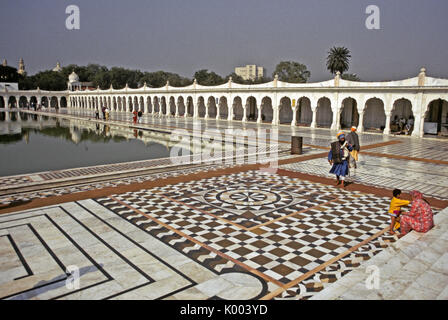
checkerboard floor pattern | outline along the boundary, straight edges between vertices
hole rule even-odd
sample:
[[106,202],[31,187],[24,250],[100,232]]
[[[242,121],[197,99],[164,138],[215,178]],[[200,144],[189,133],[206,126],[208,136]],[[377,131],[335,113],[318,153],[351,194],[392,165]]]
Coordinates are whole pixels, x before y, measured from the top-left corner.
[[[252,268],[264,274],[267,278],[282,284],[286,284],[366,239],[385,228],[389,222],[386,212],[389,204],[389,199],[358,193],[351,193],[323,185],[259,171],[250,171],[245,173],[223,176],[117,195],[96,200],[155,235],[154,230],[158,230],[156,236],[170,245],[176,244],[177,249],[200,263],[209,262],[216,256],[213,252],[192,256],[192,244],[180,245],[186,241],[178,234],[184,234],[221,253],[236,260],[248,268]],[[256,220],[256,213],[251,216],[233,220],[228,217],[251,211],[243,208],[230,213],[226,208],[208,204],[206,196],[199,200],[196,196],[205,190],[218,190],[232,186],[240,187],[243,180],[250,181],[250,187],[269,190],[275,194],[288,193],[296,200],[272,210],[273,215],[264,214],[265,221]],[[221,258],[220,263],[210,264],[206,266],[220,272],[226,262],[231,267],[233,263]],[[152,221],[132,209],[140,210],[159,222]],[[173,227],[178,233],[162,225]],[[249,227],[244,224],[248,221],[252,222]],[[115,198],[126,205],[110,199]]]
[[[443,200],[448,199],[448,166],[441,164],[426,163],[416,161],[392,159],[376,157],[361,154],[359,164],[357,169],[350,169],[350,175],[346,180],[367,185],[383,187],[391,189],[398,188],[406,192],[417,190],[421,191],[425,196],[438,198]],[[321,158],[279,166],[283,169],[331,178],[335,178],[334,174],[329,173],[330,167],[326,159]]]

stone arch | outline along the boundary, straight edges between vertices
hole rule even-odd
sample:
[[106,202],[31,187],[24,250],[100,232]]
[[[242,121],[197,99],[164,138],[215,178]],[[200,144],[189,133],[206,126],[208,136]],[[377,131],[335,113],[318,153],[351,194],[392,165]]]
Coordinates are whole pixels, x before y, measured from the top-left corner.
[[[49,104],[49,100],[46,96],[42,96],[41,99],[41,107],[43,108],[45,108],[43,107],[48,108]],[[81,100],[81,105],[83,109],[84,107],[84,102],[85,101]]]
[[341,128],[350,128],[353,126],[358,127],[359,123],[359,116],[356,99],[352,97],[347,97],[342,101],[341,105],[340,118],[340,124]]
[[400,131],[400,126],[399,121],[402,117],[406,120],[407,124],[411,118],[413,122],[414,120],[414,115],[412,109],[412,103],[409,99],[405,98],[399,98],[401,99],[396,99],[393,103],[390,120],[390,128],[391,133]]
[[296,108],[296,119],[297,123],[296,124],[300,126],[310,126],[312,121],[313,112],[312,111],[311,105],[311,101],[308,97],[302,96],[304,97],[300,97],[297,101]]
[[218,107],[219,117],[221,119],[228,119],[229,110],[228,105],[227,99],[225,96],[221,96],[219,99]]
[[160,113],[161,108],[160,107],[160,101],[159,97],[155,96],[153,99],[153,107],[154,111],[152,112],[156,113]]
[[154,113],[153,112],[153,107],[152,100],[150,96],[147,96],[146,98],[147,104],[147,108],[146,112],[150,114]]
[[37,97],[35,96],[31,96],[30,99],[30,107],[34,109],[35,108],[37,108],[38,102]]
[[145,97],[141,96],[139,98],[139,111],[143,112],[142,113],[146,112],[145,108],[144,107],[144,98]]
[[177,99],[178,116],[185,116],[186,108],[184,98],[181,96],[180,95]]
[[161,110],[163,115],[167,115],[169,108],[168,103],[169,105],[169,103],[166,98],[165,96],[162,96],[160,100],[161,102]]
[[123,110],[122,107],[122,99],[119,95],[117,98],[117,109],[118,111],[122,111]]
[[127,110],[125,111],[132,112],[134,108],[133,101],[132,97],[129,96],[127,99],[128,104],[127,105]]
[[333,114],[333,112],[331,106],[331,101],[329,98],[325,97],[320,97],[317,103],[316,116],[316,121],[317,127],[326,127],[330,128],[332,124]]
[[26,108],[28,106],[28,102],[27,97],[23,96],[20,96],[19,99],[19,103],[18,101],[19,108]]
[[261,103],[261,108],[260,106],[261,114],[261,121],[263,122],[272,123],[274,113],[273,110],[272,100],[270,97],[266,96],[262,98]]
[[61,97],[60,100],[60,108],[67,108],[67,98],[65,97]]
[[0,96],[0,109],[4,109],[6,108],[6,104],[5,99],[3,96]]
[[186,106],[186,116],[193,116],[194,114],[194,106],[193,97],[189,96],[187,97]]
[[174,116],[175,116],[176,112],[176,107],[175,98],[174,96],[170,96],[169,99],[169,115]]
[[258,117],[258,113],[257,100],[254,96],[250,96],[248,97],[247,97],[245,106],[246,110],[246,120],[249,121],[257,121]]
[[290,98],[285,96],[280,99],[279,112],[279,123],[282,124],[291,124],[293,119],[293,114],[292,103]]
[[386,120],[386,116],[384,106],[384,102],[379,98],[373,97],[366,100],[364,111],[363,125],[364,130],[372,130],[377,131],[378,129],[382,131],[385,127]]
[[244,112],[242,102],[242,98],[238,96],[233,99],[233,120],[242,120],[243,118]]
[[133,111],[138,111],[139,109],[139,98],[136,96],[134,96],[133,99],[133,107],[132,111],[135,112]]
[[204,97],[200,96],[199,96],[197,100],[197,104],[198,116],[200,118],[204,118],[206,113],[206,108],[205,101]]
[[17,100],[15,96],[10,96],[8,100],[8,107],[11,108],[17,108]]
[[[427,127],[433,126],[437,127],[437,134],[448,129],[446,125],[448,122],[448,101],[444,99],[438,98],[440,99],[435,99],[431,101],[427,104],[426,110],[424,114],[424,123],[432,123],[433,125],[427,125]],[[435,133],[435,128],[433,132]]]
[[[210,118],[216,118],[216,117],[218,110],[216,100],[218,100],[219,99],[212,96],[209,96],[207,100],[208,116]],[[219,100],[218,103],[219,105]]]

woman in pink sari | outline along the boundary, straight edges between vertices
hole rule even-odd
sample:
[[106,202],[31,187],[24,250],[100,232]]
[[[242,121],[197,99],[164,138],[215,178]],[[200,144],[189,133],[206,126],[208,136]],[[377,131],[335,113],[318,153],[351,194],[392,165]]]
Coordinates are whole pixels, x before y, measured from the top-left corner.
[[412,206],[408,214],[402,214],[400,222],[401,233],[400,237],[403,236],[412,230],[419,232],[426,232],[430,230],[434,225],[433,218],[433,213],[429,204],[426,200],[423,199],[423,195],[418,191],[412,191],[410,194],[412,198]]

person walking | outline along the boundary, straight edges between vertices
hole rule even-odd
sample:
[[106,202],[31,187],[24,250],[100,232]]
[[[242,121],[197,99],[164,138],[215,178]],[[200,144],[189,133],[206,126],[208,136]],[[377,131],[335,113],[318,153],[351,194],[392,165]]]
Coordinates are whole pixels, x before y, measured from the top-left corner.
[[99,111],[97,107],[95,110],[95,119],[99,119],[98,120],[100,119],[99,115]]
[[105,111],[105,120],[108,121],[109,119],[109,110],[106,106]]
[[353,126],[351,129],[351,132],[347,134],[347,139],[346,137],[347,143],[351,145],[353,149],[350,153],[349,162],[349,167],[351,167],[351,162],[353,162],[355,170],[357,168],[357,164],[360,148],[359,138],[356,132],[357,128]]
[[140,110],[139,110],[137,115],[138,117],[138,124],[142,123],[141,122],[142,115],[142,111]]
[[103,120],[106,120],[106,111],[105,113],[106,107],[103,106],[102,109],[103,116]]
[[353,149],[351,145],[347,143],[345,139],[345,135],[342,131],[337,134],[338,141],[332,142],[330,150],[328,154],[328,161],[332,167],[330,173],[336,174],[337,181],[336,186],[341,184],[341,188],[345,188],[346,184],[345,177],[349,172],[348,160],[350,153]]

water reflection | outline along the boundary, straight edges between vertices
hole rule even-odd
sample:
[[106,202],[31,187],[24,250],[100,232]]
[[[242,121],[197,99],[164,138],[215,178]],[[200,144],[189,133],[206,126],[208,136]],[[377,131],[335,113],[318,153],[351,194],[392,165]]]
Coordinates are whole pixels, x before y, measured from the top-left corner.
[[[18,112],[0,112],[0,121],[0,172],[1,176],[63,169],[96,165],[162,158],[169,157],[172,147],[180,142],[173,138],[169,134],[144,130],[136,130],[124,127],[97,123],[85,120],[79,120],[65,119]],[[191,154],[189,145],[182,144],[182,154]]]
[[78,144],[84,141],[107,143],[111,141],[116,142],[128,141],[130,139],[136,139],[140,140],[146,145],[156,142],[164,145],[168,150],[176,141],[171,141],[170,136],[166,134],[140,130],[100,124],[85,120],[78,120],[54,118],[40,115],[17,112],[0,112],[0,143],[5,144],[12,143],[23,140],[27,142],[31,133],[36,133],[52,137],[60,138],[73,143]]

